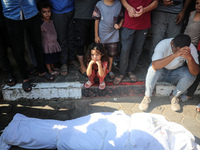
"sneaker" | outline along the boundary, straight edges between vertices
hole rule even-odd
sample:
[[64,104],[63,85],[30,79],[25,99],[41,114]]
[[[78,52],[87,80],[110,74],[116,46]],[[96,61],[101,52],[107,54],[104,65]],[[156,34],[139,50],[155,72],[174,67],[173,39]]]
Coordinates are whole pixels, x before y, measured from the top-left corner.
[[150,97],[146,96],[145,96],[139,106],[139,109],[143,111],[147,111],[149,107],[149,104],[151,101]]
[[180,111],[181,110],[179,102],[179,100],[175,95],[171,100],[171,107],[173,111]]

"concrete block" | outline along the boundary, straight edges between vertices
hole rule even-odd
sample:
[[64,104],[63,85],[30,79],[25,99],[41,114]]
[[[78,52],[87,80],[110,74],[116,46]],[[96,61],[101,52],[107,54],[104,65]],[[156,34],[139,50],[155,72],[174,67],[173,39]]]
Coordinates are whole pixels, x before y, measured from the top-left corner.
[[156,90],[155,95],[158,96],[169,96],[171,94],[172,90],[176,89],[174,88],[176,87],[172,84],[165,82],[158,82],[156,85]]
[[[156,85],[156,90],[155,95],[158,96],[169,96],[175,88],[175,85],[165,82],[158,82]],[[199,84],[194,94],[195,95],[199,95],[200,93],[200,86]]]
[[81,90],[83,85],[81,83],[77,82],[63,82],[59,83],[36,83],[35,82],[36,86],[32,88],[32,91],[28,93],[24,92],[22,88],[22,84],[18,84],[13,87],[6,86],[2,89],[3,99],[5,100],[9,100],[14,101],[20,99],[45,99],[47,100],[59,98],[60,99],[78,99],[82,98],[82,94]]

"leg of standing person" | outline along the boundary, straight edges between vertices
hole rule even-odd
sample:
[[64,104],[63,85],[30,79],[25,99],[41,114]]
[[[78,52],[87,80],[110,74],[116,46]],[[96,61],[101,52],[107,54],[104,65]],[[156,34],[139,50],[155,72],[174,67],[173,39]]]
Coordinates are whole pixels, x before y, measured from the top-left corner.
[[48,73],[47,74],[44,62],[44,57],[42,45],[41,41],[41,33],[40,20],[39,15],[37,15],[33,17],[24,21],[26,21],[26,29],[28,36],[29,34],[31,44],[32,44],[36,58],[37,64],[38,66],[39,76],[46,79],[50,81],[53,81],[54,79],[54,77]]
[[154,50],[156,46],[161,40],[165,38],[166,31],[168,26],[167,19],[167,13],[158,11],[152,11],[152,29],[151,27],[152,34],[152,38],[149,54],[149,62],[150,64],[152,60],[151,59],[154,52]]
[[166,38],[173,38],[177,35],[181,33],[182,23],[176,24],[176,21],[175,20],[178,14],[175,14],[169,13],[167,18],[169,19],[168,23],[168,27],[166,31]]
[[8,46],[12,47],[11,46],[11,45],[10,41],[11,43],[9,36],[8,31],[6,26],[1,26],[0,29],[0,62],[3,70],[6,74],[7,75],[6,84],[9,86],[14,86],[16,83],[15,77],[14,77],[12,69],[9,58],[8,57],[8,52],[7,54]]
[[23,81],[22,88],[23,88],[25,92],[30,92],[32,89],[29,79],[28,74],[26,68],[26,62],[24,56],[25,49],[24,36],[24,20],[13,20],[6,18],[5,20],[8,28],[9,36],[11,37],[11,41],[13,50],[13,54],[19,68],[20,72],[21,76],[22,74]]
[[[200,73],[199,73],[196,78],[196,79],[192,85],[188,88],[187,93],[187,97],[190,99],[192,99],[197,88],[200,82]],[[197,51],[199,56],[199,62],[200,60],[200,52],[199,50]]]
[[119,84],[121,82],[125,75],[127,71],[129,59],[129,57],[134,38],[135,30],[130,29],[126,28],[123,28],[121,34],[121,41],[122,47],[120,57],[120,66],[119,71],[120,75],[116,77],[115,76],[114,83],[115,84]]
[[[75,19],[75,44],[77,55],[77,57],[79,61],[80,65],[79,69],[80,73],[84,75],[85,77],[86,75],[86,67],[84,61],[84,50],[85,46],[89,45],[86,43],[90,43],[89,36],[87,35],[91,33],[89,32],[94,32],[94,29],[90,29],[92,23],[93,25],[94,21],[92,20],[93,22],[89,21],[91,20],[81,19]],[[94,37],[94,34],[92,34],[92,37]],[[81,23],[81,27],[80,25]],[[93,39],[94,41],[94,38]]]
[[[67,48],[67,44],[68,36],[68,24],[70,24],[71,18],[74,13],[74,11],[70,11],[72,12],[64,13],[60,14],[52,13],[52,16],[55,28],[57,33],[58,39],[58,41],[60,45],[62,50],[60,54],[60,61],[62,65],[61,68],[61,75],[66,76],[67,76],[68,72],[67,61],[68,63],[68,52],[70,47]],[[71,41],[70,42],[71,46],[73,45]],[[73,55],[72,53],[71,56]],[[72,51],[74,51],[73,49]],[[73,36],[72,37],[73,39]]]
[[76,55],[75,57],[76,52],[74,38],[74,32],[75,34],[74,28],[75,28],[73,20],[74,16],[74,11],[75,10],[71,11],[68,19],[67,34],[67,44],[68,54],[69,64],[75,66],[73,67],[79,68],[79,64],[76,60]]
[[130,54],[128,68],[127,73],[129,74],[129,78],[130,77],[132,82],[136,82],[137,81],[137,77],[133,74],[132,74],[135,69],[141,54],[143,49],[144,44],[148,31],[148,29],[144,29],[146,30],[136,30],[133,42],[132,48],[131,48],[132,50]]

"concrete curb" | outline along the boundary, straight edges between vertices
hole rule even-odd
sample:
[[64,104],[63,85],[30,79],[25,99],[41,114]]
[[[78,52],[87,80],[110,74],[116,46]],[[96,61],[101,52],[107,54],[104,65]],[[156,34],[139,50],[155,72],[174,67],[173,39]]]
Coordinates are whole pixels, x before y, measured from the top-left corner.
[[[33,100],[42,99],[46,100],[57,99],[70,99],[93,98],[97,97],[128,96],[140,96],[144,95],[145,87],[145,86],[144,82],[139,81],[135,83],[125,82],[119,84],[121,85],[113,85],[113,83],[106,83],[107,85],[105,89],[101,91],[98,87],[98,84],[96,84],[87,89],[83,86],[83,83],[77,82],[72,82],[50,83],[33,83],[37,86],[33,87],[32,92],[28,93],[24,92],[22,88],[22,84],[18,84],[13,87],[5,86],[2,90],[3,99],[6,101],[15,101],[21,99],[29,99]],[[155,90],[153,94],[153,95],[160,96],[169,96],[171,93],[175,88],[175,86],[171,84],[164,82],[160,82],[156,84],[156,86]],[[196,90],[195,95],[200,94],[200,86]]]

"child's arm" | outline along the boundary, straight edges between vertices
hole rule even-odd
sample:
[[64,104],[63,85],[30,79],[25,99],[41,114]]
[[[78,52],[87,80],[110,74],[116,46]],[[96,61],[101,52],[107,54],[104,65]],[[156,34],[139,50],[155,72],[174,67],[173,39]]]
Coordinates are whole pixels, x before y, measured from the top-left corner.
[[99,19],[96,19],[95,22],[95,30],[94,28],[95,32],[95,43],[101,43],[101,41],[99,37],[98,30],[99,32]]
[[127,0],[121,0],[122,5],[127,9],[128,13],[131,18],[134,17],[136,17],[136,12],[135,8],[134,8],[130,5],[128,4]]
[[104,76],[107,68],[103,67],[105,68],[102,67],[101,60],[97,60],[99,61],[96,61],[96,63],[98,66],[98,72],[100,77]]
[[123,23],[124,19],[121,19],[120,23],[118,25],[117,22],[114,26],[115,29],[120,29]]
[[87,68],[86,71],[87,76],[90,76],[92,73],[92,65],[95,63],[92,59],[89,63]]
[[154,9],[158,6],[158,0],[154,0],[151,4],[143,8],[142,6],[137,7],[137,9],[140,11],[136,11],[136,17],[138,17],[145,13],[150,11]]

